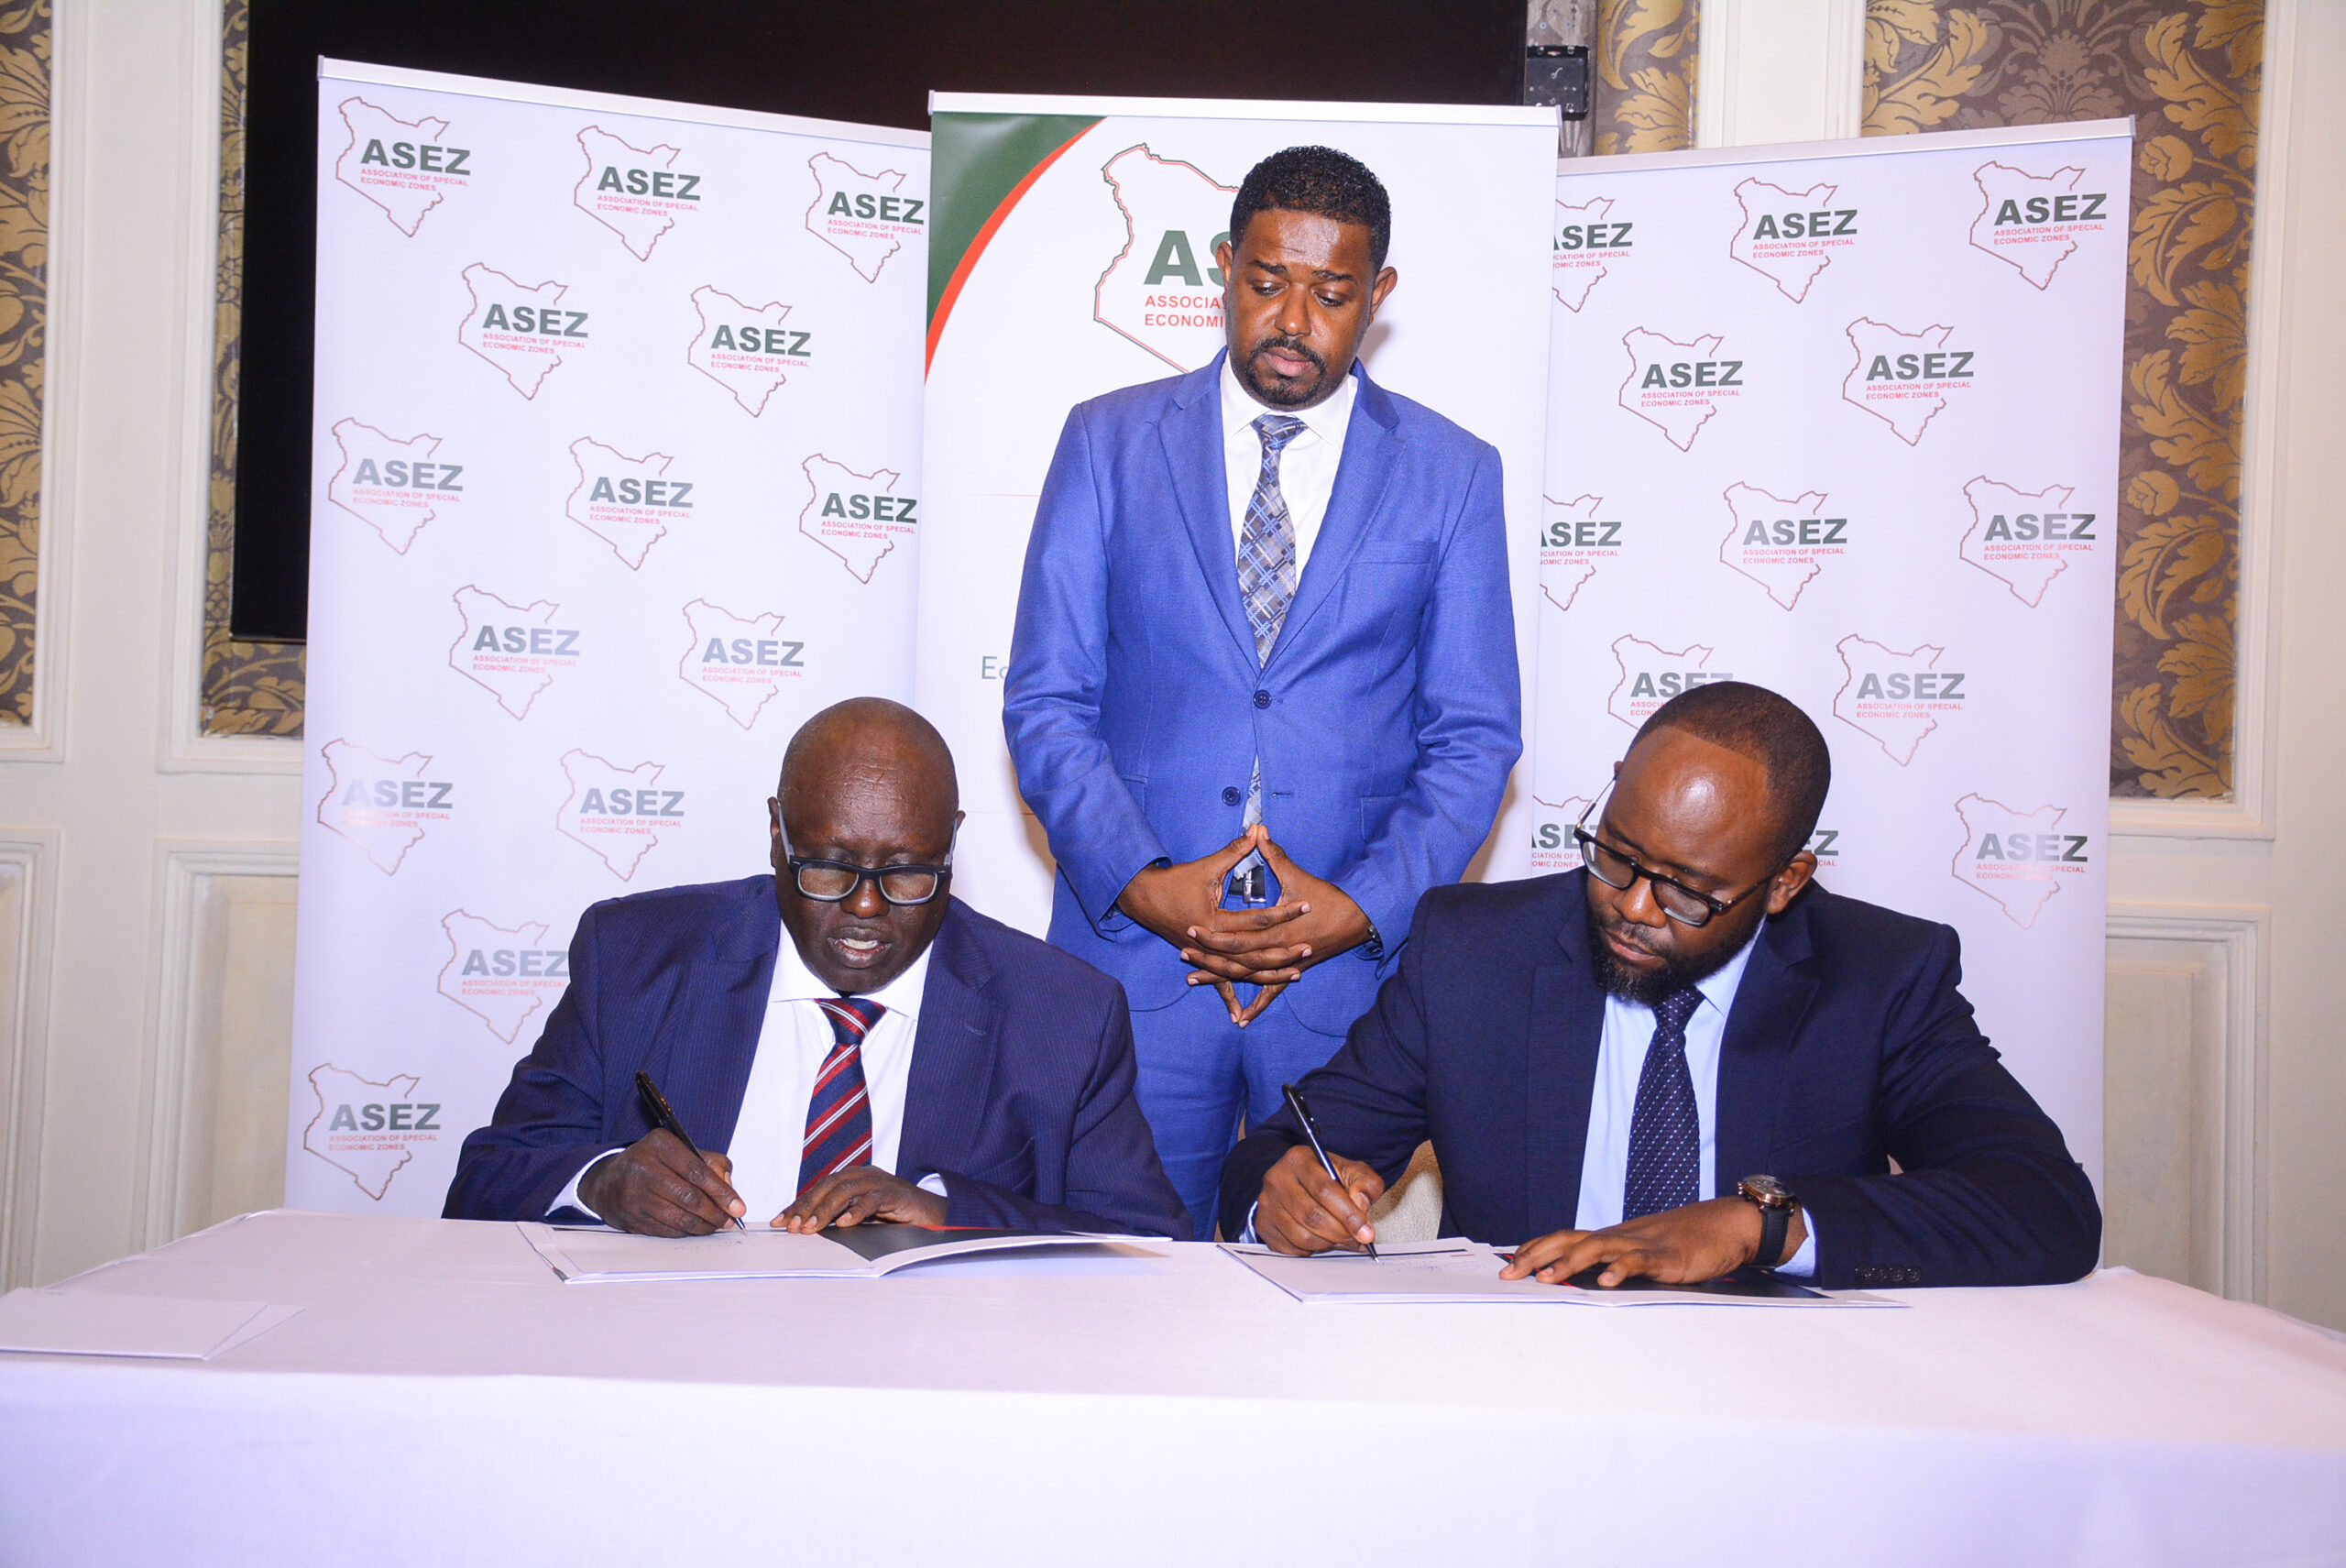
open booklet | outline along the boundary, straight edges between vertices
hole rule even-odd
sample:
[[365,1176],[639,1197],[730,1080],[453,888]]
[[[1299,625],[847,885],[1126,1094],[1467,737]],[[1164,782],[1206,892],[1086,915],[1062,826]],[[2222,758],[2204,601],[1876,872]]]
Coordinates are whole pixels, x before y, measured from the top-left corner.
[[694,1281],[730,1278],[873,1278],[912,1265],[974,1254],[1142,1242],[1143,1237],[875,1223],[802,1234],[758,1226],[695,1237],[660,1238],[598,1227],[554,1227],[536,1223],[520,1223],[518,1228],[534,1249],[566,1283]]
[[1355,1252],[1332,1251],[1307,1257],[1285,1256],[1255,1244],[1222,1244],[1223,1251],[1299,1301],[1310,1303],[1543,1303],[1615,1307],[1674,1304],[1776,1307],[1893,1307],[1904,1304],[1854,1290],[1830,1293],[1764,1274],[1695,1285],[1661,1285],[1639,1279],[1609,1288],[1580,1284],[1548,1285],[1532,1278],[1508,1280],[1498,1277],[1507,1257],[1484,1243],[1454,1239],[1379,1245],[1377,1259]]

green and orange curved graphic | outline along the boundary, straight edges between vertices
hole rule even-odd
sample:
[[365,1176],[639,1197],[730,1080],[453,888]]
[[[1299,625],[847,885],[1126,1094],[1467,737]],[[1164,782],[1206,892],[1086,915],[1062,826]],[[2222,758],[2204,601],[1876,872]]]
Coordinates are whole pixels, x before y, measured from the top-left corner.
[[1000,225],[1043,173],[1101,120],[1099,116],[1036,115],[941,114],[933,116],[932,214],[928,285],[928,317],[925,365],[933,361],[943,328],[967,280]]

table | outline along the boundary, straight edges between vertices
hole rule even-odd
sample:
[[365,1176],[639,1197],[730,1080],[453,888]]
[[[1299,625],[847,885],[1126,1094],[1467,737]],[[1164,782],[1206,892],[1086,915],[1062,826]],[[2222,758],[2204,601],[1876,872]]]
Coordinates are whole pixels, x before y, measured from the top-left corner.
[[1303,1307],[1210,1247],[934,1265],[878,1280],[563,1286],[510,1224],[268,1212],[78,1277],[66,1288],[305,1303],[293,1321],[210,1365],[0,1355],[0,1563],[674,1563],[694,1555],[805,1563],[1799,1562],[1804,1563],[2306,1563],[2346,1561],[2346,1343],[2280,1315],[2117,1269],[2064,1288],[1899,1292],[1902,1312],[1485,1306]]

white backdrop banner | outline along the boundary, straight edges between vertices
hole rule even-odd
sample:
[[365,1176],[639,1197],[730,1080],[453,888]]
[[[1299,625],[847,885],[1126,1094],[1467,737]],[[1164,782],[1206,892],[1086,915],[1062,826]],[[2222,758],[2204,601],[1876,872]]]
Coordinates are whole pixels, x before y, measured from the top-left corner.
[[1568,832],[1646,715],[1687,686],[1734,677],[1784,692],[1826,730],[1836,781],[1814,848],[1829,888],[1956,927],[1981,1025],[2099,1182],[2109,715],[2130,125],[2098,124],[1585,160],[1563,168],[1553,204],[1550,441],[1540,545],[1531,864],[1543,872],[1577,864]]
[[[1427,405],[1495,445],[1503,456],[1520,663],[1528,680],[1533,663],[1549,290],[1546,261],[1555,131],[1552,110],[936,94],[932,100],[939,215],[932,273],[924,470],[931,518],[925,532],[916,690],[921,709],[943,729],[959,760],[967,819],[957,850],[957,889],[992,915],[1038,933],[1047,927],[1053,869],[1039,827],[1021,805],[1002,729],[1002,692],[1027,538],[1042,482],[1069,408],[1098,394],[1198,368],[1225,344],[1215,256],[1239,181],[1262,157],[1295,144],[1330,145],[1361,159],[1389,189],[1394,219],[1388,259],[1399,280],[1364,345],[1363,362],[1382,385]],[[1524,875],[1532,828],[1528,796],[1512,789],[1485,874]]]
[[287,1202],[300,1208],[437,1213],[464,1135],[481,1123],[566,984],[565,946],[580,911],[601,898],[758,871],[767,853],[763,809],[787,737],[810,712],[851,694],[909,696],[919,518],[921,302],[927,255],[926,136],[326,61],[321,84],[309,692]]

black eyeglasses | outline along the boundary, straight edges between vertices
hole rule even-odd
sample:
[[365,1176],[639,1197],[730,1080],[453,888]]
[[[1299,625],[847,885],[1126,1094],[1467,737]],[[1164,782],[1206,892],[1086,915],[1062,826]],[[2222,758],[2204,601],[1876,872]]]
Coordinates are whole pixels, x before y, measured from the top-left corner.
[[791,872],[798,893],[817,902],[840,903],[853,897],[866,880],[875,883],[884,902],[894,906],[915,906],[934,900],[950,880],[951,848],[944,864],[866,867],[844,862],[795,857],[792,854],[785,828],[780,834],[785,865]]
[[1617,891],[1629,892],[1641,877],[1650,884],[1656,904],[1667,917],[1689,927],[1700,927],[1770,884],[1782,865],[1774,868],[1754,887],[1726,900],[1717,898],[1643,866],[1635,857],[1604,843],[1585,825],[1589,812],[1595,810],[1598,801],[1592,801],[1572,830],[1584,865],[1593,876]]

